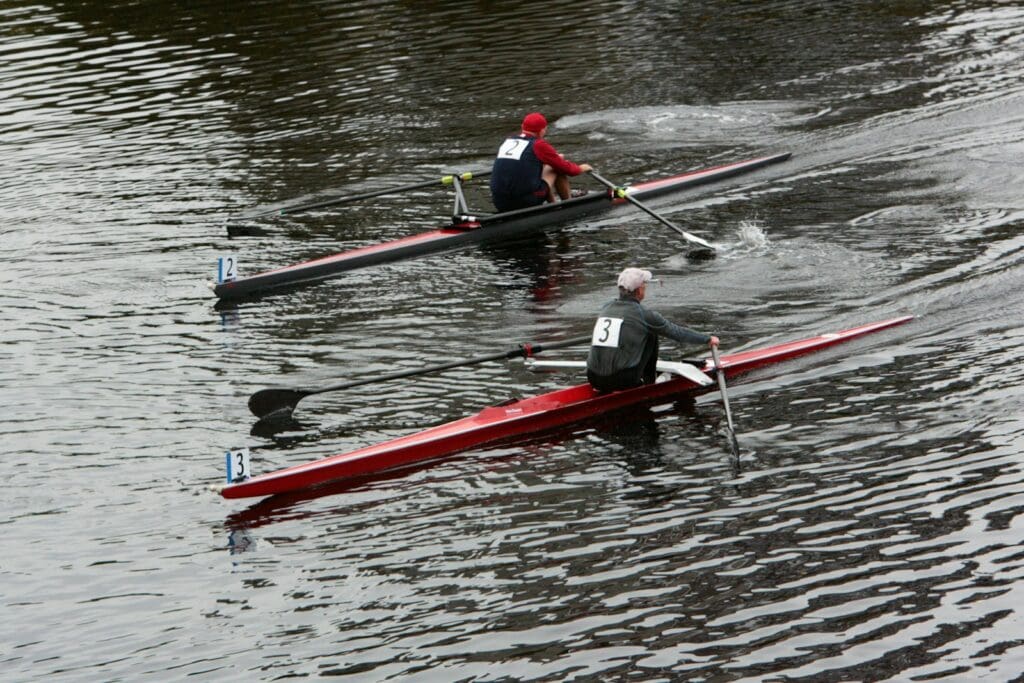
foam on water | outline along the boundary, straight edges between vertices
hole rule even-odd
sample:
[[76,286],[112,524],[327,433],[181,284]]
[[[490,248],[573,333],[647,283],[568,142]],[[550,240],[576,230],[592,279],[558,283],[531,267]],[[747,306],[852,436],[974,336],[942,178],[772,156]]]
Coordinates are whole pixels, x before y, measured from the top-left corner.
[[741,222],[736,231],[738,237],[743,248],[750,250],[760,250],[768,248],[769,244],[766,230],[762,221],[756,220],[746,220]]

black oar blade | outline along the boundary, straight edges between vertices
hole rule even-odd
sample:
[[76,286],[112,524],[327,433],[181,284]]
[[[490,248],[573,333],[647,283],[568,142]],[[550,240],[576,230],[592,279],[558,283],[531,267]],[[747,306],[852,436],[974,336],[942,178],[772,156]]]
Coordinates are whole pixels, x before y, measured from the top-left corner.
[[248,399],[248,406],[251,412],[261,419],[276,417],[285,418],[289,417],[299,401],[314,392],[290,389],[265,389],[256,392]]
[[691,250],[687,252],[686,257],[688,260],[697,261],[706,261],[711,260],[717,257],[717,250],[700,247]]
[[244,224],[228,223],[226,226],[227,234],[229,238],[239,237],[260,236],[268,234],[267,230],[259,226],[251,224]]

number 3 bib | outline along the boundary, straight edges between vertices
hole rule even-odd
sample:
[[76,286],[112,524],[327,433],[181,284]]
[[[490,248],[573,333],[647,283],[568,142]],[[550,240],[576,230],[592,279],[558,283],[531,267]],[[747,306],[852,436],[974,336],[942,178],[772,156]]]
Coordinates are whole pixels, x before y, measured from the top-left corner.
[[595,324],[592,339],[592,345],[595,346],[618,348],[620,331],[623,321],[621,318],[599,317]]

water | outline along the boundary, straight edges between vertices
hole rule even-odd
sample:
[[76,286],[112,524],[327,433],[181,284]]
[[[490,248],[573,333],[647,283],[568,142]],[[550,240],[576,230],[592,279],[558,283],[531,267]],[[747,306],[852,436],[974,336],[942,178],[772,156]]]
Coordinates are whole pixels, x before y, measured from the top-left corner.
[[[0,666],[8,680],[266,680],[330,675],[342,680],[1013,680],[1024,667],[1021,447],[1024,253],[1021,153],[1024,149],[1024,9],[998,2],[681,4],[602,2],[560,8],[540,3],[254,2],[232,9],[152,3],[29,4],[15,0],[0,8],[2,187],[0,382],[0,473],[7,482],[0,547]],[[585,333],[624,264],[646,265],[662,280],[649,302],[668,317],[720,335],[727,352],[910,313],[914,323],[751,375],[729,387],[742,456],[735,468],[721,432],[725,417],[716,395],[637,411],[498,449],[476,450],[408,473],[357,482],[326,495],[271,502],[225,501],[206,489],[220,480],[224,449],[248,446],[261,472],[356,448],[574,381],[499,363],[303,401],[294,430],[271,437],[253,436],[245,398],[267,383],[318,384],[491,352],[517,342]],[[223,311],[205,288],[220,253],[236,252],[246,273],[434,227],[452,204],[442,191],[422,190],[335,209],[262,220],[263,236],[227,239],[226,220],[284,202],[418,181],[447,171],[486,168],[499,140],[532,108],[545,111],[558,149],[622,183],[789,149],[793,160],[755,175],[653,203],[682,227],[724,247],[719,259],[694,264],[671,233],[638,212],[586,221],[532,243],[474,249],[365,271]],[[469,201],[487,207],[478,187]]]

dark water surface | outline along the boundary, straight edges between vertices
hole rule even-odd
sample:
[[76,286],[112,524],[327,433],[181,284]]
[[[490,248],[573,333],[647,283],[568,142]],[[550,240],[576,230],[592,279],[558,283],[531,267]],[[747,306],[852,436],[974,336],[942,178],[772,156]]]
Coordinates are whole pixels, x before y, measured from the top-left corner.
[[[1024,668],[1024,444],[1021,293],[1024,278],[1024,9],[1007,2],[538,3],[468,2],[31,3],[15,0],[0,4],[0,307],[0,478],[0,669],[3,680],[260,680],[328,676],[341,680],[1014,680]],[[250,435],[247,395],[268,383],[317,384],[490,352],[520,341],[583,334],[625,264],[646,264],[664,281],[649,301],[669,317],[718,334],[726,351],[792,339],[910,313],[914,323],[751,375],[731,388],[742,453],[738,472],[729,462],[717,396],[635,411],[515,446],[471,452],[409,473],[359,482],[331,495],[274,503],[223,500],[207,488],[220,481],[224,448],[249,446],[260,472],[355,448],[575,381],[502,362],[303,401],[296,429],[269,438]],[[724,246],[721,258],[690,264],[675,236],[638,212],[581,222],[528,243],[478,249],[386,266],[219,311],[206,287],[219,253],[237,253],[245,274],[437,226],[452,206],[443,190],[422,190],[331,210],[262,220],[265,235],[228,240],[226,219],[291,199],[414,182],[446,171],[486,168],[499,140],[532,108],[547,112],[557,148],[623,182],[788,150],[794,158],[779,167],[655,203],[681,225]]]

